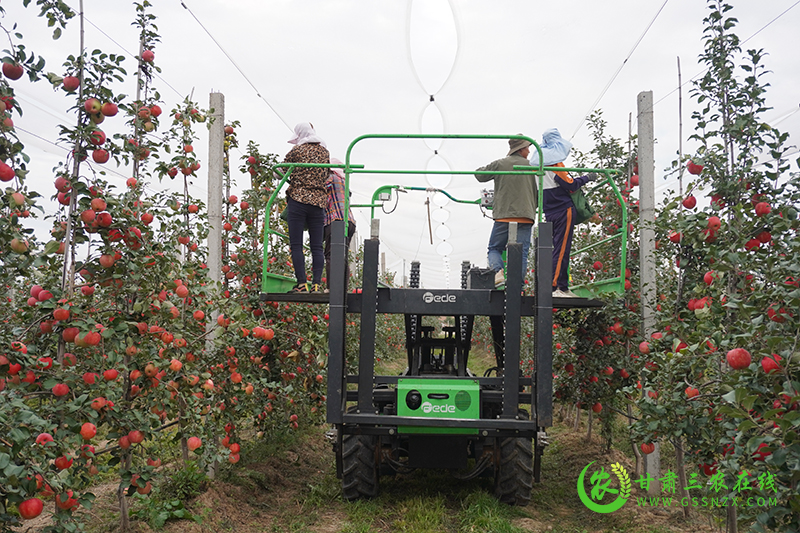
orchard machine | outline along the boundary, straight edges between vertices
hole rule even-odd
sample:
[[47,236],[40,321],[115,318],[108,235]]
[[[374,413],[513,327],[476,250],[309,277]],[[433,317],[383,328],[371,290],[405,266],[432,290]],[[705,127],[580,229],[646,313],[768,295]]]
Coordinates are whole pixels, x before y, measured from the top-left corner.
[[[535,281],[523,296],[522,245],[516,241],[516,224],[512,224],[506,254],[506,284],[504,290],[495,290],[493,273],[462,263],[460,289],[420,288],[419,262],[412,263],[409,288],[383,287],[378,278],[380,240],[378,219],[373,218],[369,238],[364,241],[361,287],[356,293],[347,292],[345,235],[346,221],[332,224],[331,290],[329,294],[284,294],[289,289],[266,270],[268,253],[266,244],[262,300],[329,303],[329,338],[327,415],[345,500],[375,497],[379,490],[379,476],[410,472],[414,469],[447,469],[460,478],[492,477],[496,498],[511,505],[528,504],[533,481],[540,481],[542,455],[548,440],[546,429],[552,425],[553,315],[554,308],[601,307],[603,302],[588,297],[595,291],[623,292],[628,224],[623,200],[611,177],[615,170],[558,168],[576,172],[596,172],[604,176],[593,189],[608,183],[624,208],[619,232],[609,238],[620,238],[622,250],[619,276],[594,285],[572,288],[581,298],[553,298],[551,291],[552,269],[552,227],[538,215],[533,246]],[[376,364],[376,320],[379,313],[404,315],[406,367],[399,375],[375,375]],[[365,139],[526,139],[542,154],[535,140],[519,135],[435,135],[377,134],[358,137],[349,145],[344,166],[347,191],[354,176],[361,173],[414,175],[438,173],[473,177],[475,170],[430,171],[412,170],[374,170],[350,163],[352,148]],[[468,369],[475,316],[489,316],[496,365],[480,376]],[[360,339],[346,336],[347,315],[360,315]],[[531,172],[539,184],[539,206],[542,198],[541,180],[547,167],[520,167],[512,173]],[[296,165],[283,163],[273,169],[284,178],[270,199],[270,205]],[[357,361],[346,361],[346,343],[358,342]],[[438,328],[422,323],[425,317],[441,317],[449,324]],[[534,335],[521,335],[522,319],[533,320]],[[521,359],[534,360],[531,376],[522,375]],[[400,186],[388,186],[377,190],[372,204],[387,197],[379,194]],[[273,232],[267,226],[264,243]]]

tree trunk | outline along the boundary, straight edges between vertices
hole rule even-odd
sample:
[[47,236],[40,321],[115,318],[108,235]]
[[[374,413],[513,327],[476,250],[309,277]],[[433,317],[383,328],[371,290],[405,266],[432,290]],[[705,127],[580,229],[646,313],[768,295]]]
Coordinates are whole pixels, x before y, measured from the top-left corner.
[[592,414],[588,411],[587,410],[588,420],[587,437],[587,441],[591,441],[592,437],[593,419],[594,418]]
[[726,533],[738,533],[737,515],[736,506],[727,506],[727,520]]
[[580,415],[581,411],[580,407],[576,405],[575,408],[575,413],[573,430],[577,432],[579,430],[580,426]]
[[[642,456],[635,442],[631,441],[632,448],[635,459],[635,476],[638,478],[642,473]],[[629,428],[633,423],[632,406],[629,402],[627,405],[627,412],[629,423]]]
[[[684,488],[688,486],[686,475],[684,457],[684,453],[682,447],[682,439],[676,439],[673,443],[675,448],[676,458],[676,467],[680,485],[679,489],[681,495],[681,499],[689,497],[689,492]],[[684,518],[689,519],[691,515],[691,507],[687,505],[688,506],[683,506]]]
[[[120,533],[127,533],[130,531],[129,512],[126,492],[128,487],[123,486],[121,482],[117,490],[117,497],[119,502],[120,518]],[[129,470],[131,466],[131,458],[130,453],[126,451],[123,456],[123,470]]]

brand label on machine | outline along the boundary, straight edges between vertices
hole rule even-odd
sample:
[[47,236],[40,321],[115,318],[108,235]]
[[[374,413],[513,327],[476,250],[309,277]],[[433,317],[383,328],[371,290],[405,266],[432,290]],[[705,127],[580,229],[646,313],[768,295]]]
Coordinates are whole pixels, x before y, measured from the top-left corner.
[[429,402],[424,402],[421,406],[422,411],[427,414],[432,412],[437,413],[455,413],[456,409],[455,405],[434,405]]
[[456,296],[452,294],[435,295],[430,292],[425,292],[423,295],[423,300],[426,304],[433,303],[456,303]]

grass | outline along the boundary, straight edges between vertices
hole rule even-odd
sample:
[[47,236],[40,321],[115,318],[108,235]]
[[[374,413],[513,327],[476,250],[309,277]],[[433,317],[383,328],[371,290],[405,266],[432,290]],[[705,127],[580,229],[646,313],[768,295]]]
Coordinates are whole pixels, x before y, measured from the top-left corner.
[[[585,508],[577,496],[575,485],[580,470],[592,460],[604,462],[620,461],[630,468],[632,462],[619,449],[603,456],[601,439],[597,436],[590,442],[585,442],[585,424],[575,433],[570,424],[560,424],[551,429],[551,443],[543,457],[542,483],[533,485],[531,504],[522,508],[501,505],[492,495],[493,483],[488,477],[459,482],[446,471],[421,470],[405,475],[381,477],[379,496],[371,500],[349,503],[342,501],[340,481],[335,477],[333,452],[324,437],[325,426],[309,427],[293,432],[274,433],[267,438],[250,440],[240,463],[222,468],[205,493],[187,502],[187,506],[202,522],[171,521],[158,531],[188,533],[235,531],[242,533],[270,532],[339,533],[441,533],[513,533],[532,532],[575,533],[605,531],[627,533],[671,533],[689,531],[711,531],[707,516],[685,523],[678,509],[656,512],[629,505],[611,515],[598,515]],[[145,524],[137,523],[137,532],[152,531]],[[105,528],[115,521],[104,519]]]

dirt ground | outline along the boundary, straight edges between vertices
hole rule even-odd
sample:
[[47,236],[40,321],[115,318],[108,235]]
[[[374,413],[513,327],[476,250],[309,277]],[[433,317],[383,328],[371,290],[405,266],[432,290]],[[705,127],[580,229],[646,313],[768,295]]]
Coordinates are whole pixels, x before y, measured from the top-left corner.
[[[238,533],[291,532],[327,533],[421,531],[581,532],[610,531],[668,533],[721,531],[725,528],[710,515],[696,513],[687,521],[680,507],[662,508],[640,507],[630,501],[619,511],[606,515],[597,514],[585,508],[577,496],[576,481],[581,470],[590,462],[621,463],[633,478],[634,464],[624,453],[615,449],[605,455],[598,437],[587,442],[585,429],[573,433],[571,427],[557,426],[543,458],[542,482],[533,486],[531,504],[521,508],[500,509],[492,522],[471,519],[464,502],[476,494],[491,495],[492,487],[490,480],[456,481],[446,472],[413,473],[393,478],[381,478],[381,494],[378,499],[361,505],[343,502],[336,476],[332,448],[323,435],[324,426],[308,432],[291,448],[266,457],[258,454],[250,461],[244,453],[241,464],[224,468],[203,493],[187,502],[186,506],[199,520],[170,520],[163,528],[153,529],[143,522],[133,522],[131,530],[136,533],[159,531],[170,533],[210,533],[234,531]],[[105,484],[92,488],[97,497],[94,507],[84,515],[89,533],[119,531],[115,484]],[[428,503],[439,509],[430,528],[415,524],[408,516],[426,508]],[[20,531],[41,531],[49,518],[44,515]],[[634,483],[633,501],[639,490]]]

